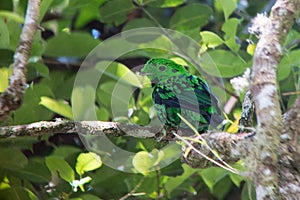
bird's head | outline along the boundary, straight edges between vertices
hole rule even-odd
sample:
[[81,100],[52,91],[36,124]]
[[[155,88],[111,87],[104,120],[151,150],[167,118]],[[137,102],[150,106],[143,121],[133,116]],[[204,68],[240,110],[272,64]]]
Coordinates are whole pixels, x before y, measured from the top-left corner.
[[169,77],[178,75],[188,73],[186,69],[183,66],[176,63],[174,61],[162,58],[153,58],[148,61],[141,70],[142,74],[147,75],[152,82],[158,80],[156,81],[160,81],[169,78]]

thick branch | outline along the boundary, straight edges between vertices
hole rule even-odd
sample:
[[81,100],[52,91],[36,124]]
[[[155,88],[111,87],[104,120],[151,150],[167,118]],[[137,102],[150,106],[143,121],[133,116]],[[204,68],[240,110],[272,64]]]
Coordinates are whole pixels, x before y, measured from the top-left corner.
[[[131,136],[141,138],[151,138],[155,139],[157,138],[162,139],[161,136],[164,132],[154,127],[145,127],[137,125],[114,122],[90,121],[75,122],[61,119],[57,119],[56,121],[43,121],[25,125],[21,125],[0,127],[0,138],[5,138],[13,136],[38,136],[48,134],[63,133],[67,134],[71,133],[88,134],[95,135],[100,134],[104,134],[117,137],[122,136]],[[218,152],[218,155],[226,162],[233,163],[240,159],[241,154],[249,154],[242,151],[246,149],[244,144],[240,145],[243,140],[248,140],[244,143],[250,144],[248,136],[253,135],[250,133],[231,134],[223,132],[213,133],[201,134],[201,136],[207,143],[210,148]],[[183,161],[193,167],[208,167],[213,165],[213,164],[193,150],[189,152],[186,148],[183,153]],[[205,155],[217,160],[212,154],[212,152],[205,145],[201,145],[198,143],[191,142],[196,149],[200,151]],[[177,131],[178,135],[185,135],[181,131]],[[165,139],[169,138],[162,138]]]
[[282,55],[282,46],[285,36],[289,31],[297,14],[300,4],[298,0],[278,0],[273,7],[269,18],[265,18],[265,24],[258,30],[259,36],[259,41],[256,48],[254,56],[253,67],[251,91],[255,104],[258,126],[256,143],[252,149],[254,153],[250,159],[248,165],[252,168],[256,185],[257,199],[274,199],[279,196],[278,175],[278,163],[277,152],[279,148],[280,141],[280,136],[283,130],[283,126],[278,95],[277,96],[276,73],[277,67]]
[[0,121],[4,119],[8,115],[10,111],[15,110],[20,107],[26,88],[26,68],[29,56],[30,56],[30,52],[32,41],[36,31],[37,27],[37,23],[39,12],[40,0],[29,0],[25,19],[25,23],[21,34],[19,44],[15,53],[14,58],[14,64],[9,86],[6,90],[0,97]]
[[279,181],[281,195],[284,197],[288,197],[291,199],[295,199],[299,198],[300,188],[300,128],[300,97],[299,95],[293,106],[284,116],[284,130],[282,134],[280,139],[279,160],[281,164],[279,169],[280,183]]

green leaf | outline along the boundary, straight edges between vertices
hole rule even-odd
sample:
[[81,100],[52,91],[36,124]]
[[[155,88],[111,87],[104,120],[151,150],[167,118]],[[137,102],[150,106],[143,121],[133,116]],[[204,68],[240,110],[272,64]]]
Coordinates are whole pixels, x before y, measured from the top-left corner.
[[62,100],[57,100],[44,96],[42,96],[39,104],[44,106],[50,110],[60,115],[70,119],[74,119],[73,118],[72,110],[70,106],[66,101]]
[[135,154],[135,155],[133,158],[132,163],[136,170],[141,173],[145,175],[146,175],[151,171],[153,170],[156,165],[158,165],[158,164],[164,156],[164,154],[163,152],[156,149],[155,149],[149,153],[146,151],[141,151]]
[[0,1],[0,10],[13,10],[13,1]]
[[95,68],[101,72],[102,73],[117,81],[119,81],[123,83],[137,87],[142,88],[142,86],[140,82],[138,77],[128,68],[124,65],[120,63],[116,62],[113,62],[111,63],[107,61],[101,61],[96,64]]
[[9,31],[9,30],[6,23],[5,24],[4,19],[5,18],[1,17],[1,12],[3,11],[0,11],[0,28],[1,26],[0,31],[0,48],[6,49],[7,48],[8,48],[10,42]]
[[281,80],[283,80],[288,77],[291,72],[291,68],[295,66],[299,68],[300,70],[300,59],[299,61],[300,54],[300,50],[294,50],[284,56],[278,66],[277,74],[279,82]]
[[5,91],[9,84],[9,78],[11,71],[10,69],[6,68],[0,68],[0,93]]
[[207,24],[209,19],[212,14],[212,9],[209,7],[205,5],[201,4],[190,4],[185,6],[178,8],[170,20],[170,29],[174,29],[176,30],[183,31],[191,29],[195,29],[195,27],[198,31],[200,27],[202,27]]
[[51,38],[47,41],[47,45],[45,50],[44,55],[52,57],[80,57],[78,58],[84,57],[92,51],[99,43],[99,41],[94,39],[90,34],[86,33],[82,33],[76,32],[70,33],[60,32],[55,36]]
[[219,199],[225,199],[225,198],[230,191],[233,185],[230,179],[226,174],[225,176],[224,176],[215,183],[213,189],[213,195]]
[[14,51],[9,50],[5,49],[0,49],[0,66],[8,66],[13,63],[13,59]]
[[206,44],[208,48],[214,48],[220,45],[225,42],[218,36],[218,35],[212,32],[208,31],[204,31],[200,32],[201,37],[204,43],[205,44]]
[[241,182],[245,180],[245,178],[240,175],[231,173],[229,174],[230,178],[234,184],[238,187],[240,187],[241,183]]
[[0,148],[0,166],[5,169],[12,170],[20,169],[26,166],[28,162],[28,161],[25,155],[19,150],[17,150],[13,148]]
[[75,120],[95,120],[97,117],[95,111],[96,111],[95,100],[95,92],[96,92],[94,88],[88,85],[86,86],[78,87],[74,88],[72,94],[71,98],[73,115]]
[[61,157],[65,159],[68,158],[68,157],[76,154],[76,155],[80,153],[81,151],[81,149],[74,146],[71,146],[64,145],[56,147],[55,148],[52,153],[52,155]]
[[41,2],[40,7],[40,12],[38,22],[41,23],[41,22],[44,17],[44,16],[48,10],[53,1],[54,0],[45,0]]
[[176,7],[184,3],[186,1],[184,0],[138,0],[139,4],[142,5],[146,5],[150,6],[163,8],[170,7]]
[[131,86],[126,85],[121,82],[108,81],[100,85],[99,86],[97,90],[97,102],[105,106],[108,110],[112,112],[114,118],[119,117],[128,117],[128,110],[130,107],[130,105],[134,105],[134,101],[132,97],[133,90]]
[[28,165],[26,165],[26,167],[20,170],[15,170],[13,173],[25,180],[31,181],[37,183],[48,183],[51,179],[51,174],[47,167],[46,167],[44,163],[40,162],[30,159]]
[[156,27],[157,25],[152,21],[146,18],[139,18],[131,20],[129,22],[124,25],[122,32],[122,36],[125,35],[125,37],[127,41],[139,44],[143,43],[147,43],[152,41],[159,37],[161,35],[155,35],[152,33],[147,33],[145,30],[145,34],[140,34],[136,35],[128,34],[127,36],[126,32],[124,33],[124,31],[132,30],[140,28],[149,27]]
[[30,62],[28,63],[29,67],[33,67],[38,73],[40,76],[44,77],[49,78],[49,69],[45,64],[36,62],[32,63],[34,62]]
[[206,53],[203,55],[201,61],[200,59],[200,64],[205,71],[210,74],[216,76],[225,78],[236,76],[244,72],[244,70],[250,65],[244,61],[239,57],[235,55],[228,51],[222,50],[215,50]]
[[101,157],[96,154],[91,152],[88,153],[82,153],[77,157],[76,168],[75,168],[77,173],[81,176],[85,173],[85,172],[94,170],[100,168],[102,165]]
[[211,168],[203,169],[200,173],[200,174],[203,180],[210,190],[211,191],[213,191],[214,185],[226,175],[228,174],[228,172],[221,168],[215,167],[209,167]]
[[97,107],[96,109],[97,119],[101,121],[108,121],[110,117],[110,114],[108,110],[102,106],[99,108]]
[[0,190],[0,198],[4,200],[12,200],[10,199],[19,200],[38,200],[38,198],[33,192],[28,189],[24,187],[16,186],[18,187],[14,187],[3,189],[5,190]]
[[236,43],[236,36],[237,28],[240,22],[239,21],[237,18],[230,18],[223,24],[222,29],[222,30],[225,34],[224,38],[225,40],[226,45],[233,51],[236,52],[239,50],[240,46],[240,45]]
[[1,10],[0,13],[0,17],[3,17],[11,19],[18,23],[23,24],[24,24],[24,18],[13,12]]
[[109,1],[100,7],[100,20],[103,22],[108,23],[112,23],[116,25],[120,25],[122,23],[127,19],[127,15],[135,9],[135,6],[133,5],[131,0],[111,0]]
[[200,170],[201,169],[194,169],[189,166],[185,164],[182,165],[184,172],[182,175],[174,177],[169,177],[168,180],[165,185],[167,191],[170,196],[171,192],[175,190],[192,175]]
[[71,182],[75,179],[75,174],[73,170],[69,164],[62,158],[58,156],[48,156],[47,158],[46,156],[45,162],[50,171],[56,175],[60,177],[64,180],[70,183]]
[[254,185],[250,181],[246,181],[246,182],[243,187],[241,197],[242,200],[255,200],[256,198],[256,193]]
[[226,22],[229,17],[237,7],[237,4],[235,0],[219,0],[217,1],[221,4],[224,14],[225,20]]

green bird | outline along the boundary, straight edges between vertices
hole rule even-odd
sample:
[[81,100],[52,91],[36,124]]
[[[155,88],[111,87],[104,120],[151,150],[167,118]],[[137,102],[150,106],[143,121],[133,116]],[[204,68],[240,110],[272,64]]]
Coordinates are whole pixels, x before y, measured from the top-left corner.
[[166,128],[189,128],[187,124],[182,121],[178,114],[179,114],[191,124],[201,133],[207,131],[210,125],[215,128],[222,123],[223,119],[221,111],[218,105],[218,101],[214,94],[211,91],[205,80],[189,73],[184,67],[170,60],[162,58],[153,58],[148,61],[141,70],[142,74],[147,75],[151,81],[153,89],[152,98],[154,104],[154,108],[160,121],[164,124]]

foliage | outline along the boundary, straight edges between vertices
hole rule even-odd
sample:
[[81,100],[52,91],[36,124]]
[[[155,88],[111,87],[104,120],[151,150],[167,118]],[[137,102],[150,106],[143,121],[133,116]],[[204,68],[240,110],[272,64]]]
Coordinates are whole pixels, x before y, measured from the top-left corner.
[[[223,78],[224,85],[228,91],[235,93],[229,82],[231,78],[242,74],[251,64],[253,43],[247,44],[249,39],[257,41],[246,32],[251,19],[257,12],[266,11],[270,7],[269,2],[256,0],[252,1],[220,0],[211,1],[183,0],[93,0],[89,1],[73,0],[45,0],[41,2],[40,23],[44,30],[38,30],[33,43],[27,76],[28,86],[22,107],[13,113],[2,125],[24,124],[44,120],[50,120],[56,117],[91,119],[90,109],[96,109],[97,120],[111,120],[146,125],[156,118],[152,108],[150,83],[148,79],[131,70],[136,66],[144,64],[150,57],[166,57],[188,65],[190,72],[200,76],[193,63],[185,60],[172,49],[166,50],[143,49],[138,52],[131,52],[115,60],[106,59],[96,64],[96,69],[103,74],[94,94],[91,87],[73,89],[76,74],[83,59],[97,46],[113,35],[137,28],[153,26],[173,29],[191,37],[201,47],[198,53],[203,56],[199,63],[204,70],[217,66],[217,71],[201,74],[210,83],[223,105],[231,95],[218,96],[222,88],[213,83],[212,78]],[[134,170],[141,173],[127,173],[110,168],[102,164],[102,157],[88,151],[78,135],[68,135],[58,134],[51,136],[0,139],[0,199],[118,199],[130,192],[141,182],[133,195],[140,199],[202,199],[253,199],[253,189],[250,183],[243,178],[220,168],[192,169],[178,160],[165,168],[152,171],[163,159],[166,152],[162,152],[154,141],[129,138],[110,138],[112,142],[129,151],[138,152],[133,159]],[[16,48],[22,28],[27,0],[16,1],[0,1],[0,93],[7,87],[13,61],[13,54]],[[300,78],[298,41],[300,36],[296,28],[289,33],[284,46],[284,55],[278,70],[278,79],[281,94],[282,110],[286,112],[296,95],[286,95],[287,92],[300,91]],[[151,36],[154,43],[166,46],[174,41],[162,36]],[[120,49],[139,41],[143,41],[143,38],[133,38],[125,43],[110,43]],[[232,120],[238,118],[241,111],[240,101],[228,116]],[[115,95],[114,90],[121,80],[122,84]],[[106,51],[102,53],[111,57],[113,52]],[[234,167],[241,168],[242,164],[238,162]],[[112,108],[111,101],[116,107]],[[109,68],[105,67],[109,62]]]

